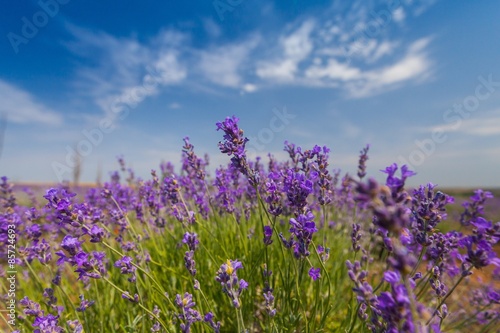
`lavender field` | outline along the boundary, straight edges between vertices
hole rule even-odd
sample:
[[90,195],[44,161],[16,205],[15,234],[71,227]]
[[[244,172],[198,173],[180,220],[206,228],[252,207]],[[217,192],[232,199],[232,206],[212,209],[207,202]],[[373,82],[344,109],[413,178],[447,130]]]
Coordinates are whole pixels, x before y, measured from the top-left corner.
[[[89,187],[75,187],[67,183],[43,190],[43,197],[36,192],[25,192],[11,184],[7,176],[2,178],[0,201],[0,273],[3,303],[1,329],[5,332],[88,332],[482,332],[500,332],[500,203],[491,191],[478,189],[472,192],[442,190],[430,183],[412,189],[404,183],[415,174],[408,166],[393,164],[381,171],[370,169],[369,146],[361,148],[357,174],[345,174],[329,162],[330,149],[326,147],[300,147],[285,141],[286,160],[277,160],[272,155],[252,161],[247,155],[248,140],[234,115],[216,124],[215,128],[222,138],[217,147],[229,159],[212,174],[208,172],[208,157],[201,157],[188,138],[184,138],[181,169],[176,171],[171,163],[162,163],[147,180],[136,177],[123,158],[118,159],[118,168],[105,183]],[[379,183],[372,177],[379,172],[385,173],[385,183]]]

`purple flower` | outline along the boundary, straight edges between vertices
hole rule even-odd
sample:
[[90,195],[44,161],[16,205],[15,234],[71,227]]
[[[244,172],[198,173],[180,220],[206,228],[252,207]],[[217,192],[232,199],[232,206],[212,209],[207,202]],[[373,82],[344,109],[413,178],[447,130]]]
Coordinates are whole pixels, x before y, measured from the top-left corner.
[[241,279],[239,281],[239,289],[242,290],[247,289],[249,285],[245,280]]
[[68,260],[67,260],[71,265],[79,267],[74,271],[79,273],[79,279],[84,280],[84,283],[87,278],[92,278],[97,279],[106,274],[107,270],[104,263],[105,255],[103,252],[97,252],[95,251],[91,254],[81,251],[76,255]]
[[232,117],[228,117],[222,122],[216,122],[217,130],[223,130],[225,133],[223,137],[225,142],[219,142],[219,148],[221,152],[229,155],[230,156],[234,155],[236,157],[241,159],[245,157],[245,146],[248,141],[247,137],[243,137],[244,131],[237,126],[239,119],[233,115]]
[[473,236],[468,236],[463,239],[462,242],[465,246],[467,250],[467,253],[465,257],[465,261],[469,263],[476,268],[480,268],[485,267],[492,264],[500,268],[500,260],[497,256],[496,252],[492,249],[491,244],[484,240],[478,240]]
[[279,172],[269,172],[267,181],[265,184],[267,195],[265,198],[266,203],[268,203],[269,207],[268,209],[269,213],[275,216],[279,216],[283,211],[282,202],[282,195],[279,189],[278,190],[278,185],[277,181],[280,177]]
[[304,210],[307,204],[307,196],[313,192],[313,182],[304,175],[303,173],[297,172],[289,168],[283,175],[283,189],[287,196],[289,205],[292,210],[296,215],[304,213]]
[[93,225],[87,232],[88,234],[91,238],[90,242],[95,243],[101,242],[103,237],[104,237],[104,230],[96,225]]
[[317,268],[311,267],[308,274],[313,280],[314,281],[315,281],[320,278],[320,268]]
[[194,251],[197,249],[199,242],[197,234],[195,233],[186,232],[183,237],[182,242],[184,244],[188,245],[188,247],[190,251]]
[[66,322],[70,329],[71,328],[73,331],[71,332],[76,333],[82,333],[83,331],[83,327],[81,323],[77,320],[69,320]]
[[389,257],[388,260],[389,265],[394,269],[406,275],[410,273],[417,262],[417,260],[411,252],[410,253],[406,247],[398,246],[393,251],[392,256]]
[[184,260],[185,262],[185,266],[191,275],[194,276],[196,275],[196,273],[194,255],[194,251],[190,250],[192,251],[189,251],[185,252]]
[[221,323],[218,321],[216,324],[213,319],[214,317],[214,316],[212,312],[208,312],[204,317],[204,322],[208,323],[211,326],[215,333],[219,333],[220,331]]
[[43,294],[44,298],[48,299],[47,300],[47,304],[50,306],[52,306],[56,305],[57,301],[57,299],[54,295],[54,290],[51,288],[45,288]]
[[445,220],[447,216],[446,211],[446,205],[454,201],[452,197],[446,195],[439,191],[434,192],[435,185],[430,183],[425,187],[420,185],[420,188],[413,191],[411,215],[411,224],[410,229],[414,240],[422,246],[428,246],[432,244],[434,228],[443,220]]
[[129,274],[132,276],[128,278],[129,281],[133,283],[137,280],[135,274],[136,268],[132,263],[132,258],[127,256],[125,256],[115,262],[114,266],[120,268],[121,270],[121,274]]
[[368,153],[370,146],[371,145],[366,145],[366,147],[361,150],[358,164],[358,170],[357,174],[360,180],[366,176],[366,162],[368,159]]
[[36,318],[33,324],[33,327],[37,327],[39,328],[34,330],[34,333],[59,333],[63,332],[63,328],[58,325],[58,316],[55,316],[51,314],[46,315],[48,316],[41,316]]
[[61,243],[61,247],[65,250],[71,255],[74,256],[78,252],[81,250],[81,244],[83,243],[77,240],[79,239],[70,235],[66,235],[63,239]]
[[353,229],[351,235],[352,249],[353,249],[355,253],[359,251],[361,248],[361,246],[359,245],[360,239],[361,241],[362,233],[360,232],[361,226],[361,225],[357,223],[353,223],[352,227]]
[[309,156],[308,156],[311,160],[315,155],[317,160],[310,164],[312,170],[310,173],[310,179],[315,179],[317,188],[319,192],[317,195],[318,199],[318,203],[321,205],[329,204],[332,200],[331,196],[332,194],[331,185],[332,177],[329,173],[328,168],[328,154],[331,150],[325,146],[321,149],[319,146],[315,146],[312,151],[308,151],[304,152],[304,156],[309,152],[311,152]]
[[240,308],[241,304],[239,299],[242,291],[248,288],[248,283],[242,279],[238,279],[237,270],[242,269],[243,265],[237,260],[232,260],[228,259],[226,263],[222,264],[216,275],[216,281],[221,283],[223,293],[227,294],[231,300],[235,308]]
[[28,237],[26,238],[37,240],[42,234],[40,227],[38,224],[33,224],[26,229],[26,232]]
[[24,298],[19,301],[19,304],[24,308],[23,313],[28,316],[32,316],[39,317],[43,316],[43,312],[41,309],[40,304],[30,300],[26,295]]
[[[409,211],[404,204],[408,201],[409,195],[404,191],[403,187],[398,187],[392,190],[386,186],[379,186],[375,180],[369,179],[367,184],[361,183],[357,183],[356,190],[358,194],[355,199],[363,207],[367,207],[372,210],[374,217],[373,223],[377,226],[389,231],[399,233],[410,224],[410,220]],[[398,181],[397,183],[402,186],[405,184]]]
[[244,137],[244,131],[238,127],[237,123],[240,120],[234,116],[232,117],[228,117],[222,122],[216,122],[217,130],[224,130],[224,141],[218,143],[219,148],[222,153],[232,156],[231,161],[233,166],[246,176],[247,176],[249,181],[252,186],[257,186],[259,183],[259,178],[258,171],[252,169],[248,163],[245,150],[245,146],[248,141],[248,138]]
[[171,204],[175,204],[179,202],[178,192],[180,191],[180,187],[178,182],[175,177],[176,176],[169,176],[171,177],[166,177],[163,182],[163,184],[161,192],[163,197],[168,200]]
[[77,311],[81,312],[85,312],[84,311],[95,303],[95,301],[93,301],[85,300],[84,295],[80,295],[79,297],[80,301],[80,305],[77,309]]
[[271,290],[268,286],[267,288],[264,288],[263,296],[265,301],[265,307],[267,312],[270,317],[274,317],[275,316],[277,312],[276,308],[274,308],[274,304],[275,298],[272,292],[272,288]]
[[484,205],[487,199],[494,198],[491,192],[479,189],[474,192],[474,195],[470,197],[471,201],[469,202],[464,202],[462,205],[465,209],[463,213],[461,214],[460,221],[462,225],[467,225],[471,222],[475,221],[478,217],[484,213]]
[[314,215],[309,211],[305,214],[301,214],[296,218],[291,218],[289,222],[291,226],[289,230],[295,239],[293,241],[292,246],[294,250],[294,256],[298,259],[304,257],[309,256],[309,246],[312,241],[312,237],[314,233],[318,231],[315,224],[314,219]]
[[383,276],[385,281],[392,285],[396,285],[395,284],[400,282],[401,278],[401,276],[399,272],[395,271],[389,271],[391,270],[384,272]]
[[197,157],[194,151],[194,147],[189,141],[189,137],[186,137],[182,140],[184,141],[183,152],[183,170],[193,175],[197,178],[201,180],[205,178],[206,173],[205,168],[207,164],[203,159]]
[[139,301],[139,296],[138,294],[134,294],[133,298],[128,292],[124,292],[126,293],[122,293],[121,298],[127,300],[133,303],[138,303]]
[[181,331],[185,333],[189,333],[191,327],[194,322],[202,321],[202,317],[198,311],[192,308],[197,304],[193,300],[192,295],[186,292],[183,297],[177,293],[175,300],[175,304],[181,311],[175,315],[178,320],[182,321],[180,325]]
[[265,245],[269,245],[272,244],[273,241],[272,238],[273,231],[271,226],[264,226],[263,229],[264,234],[264,238],[263,241]]

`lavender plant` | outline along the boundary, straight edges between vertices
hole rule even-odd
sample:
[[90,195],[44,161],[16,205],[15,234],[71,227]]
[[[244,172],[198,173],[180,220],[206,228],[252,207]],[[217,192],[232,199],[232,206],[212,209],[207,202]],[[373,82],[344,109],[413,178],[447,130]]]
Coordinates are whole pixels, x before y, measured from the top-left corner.
[[[234,116],[216,124],[216,129],[224,133],[219,150],[230,157],[229,164],[215,167],[215,175],[209,175],[209,157],[200,158],[188,137],[183,139],[181,168],[177,173],[171,163],[163,163],[145,180],[136,177],[123,158],[119,156],[119,171],[111,173],[109,181],[92,188],[73,187],[63,184],[47,190],[41,200],[31,193],[23,197],[4,176],[0,184],[0,273],[3,301],[8,299],[8,264],[17,268],[15,321],[4,315],[0,330],[8,332],[421,332],[498,332],[500,328],[500,261],[499,257],[500,223],[487,215],[487,202],[493,198],[492,192],[477,190],[455,220],[448,213],[454,199],[431,183],[412,189],[407,188],[406,180],[415,174],[406,166],[391,165],[381,171],[387,176],[384,184],[368,176],[367,168],[369,145],[361,150],[356,178],[329,167],[329,147],[317,145],[308,150],[286,141],[284,148],[290,158],[280,162],[270,155],[267,167],[261,159],[251,160],[246,153],[247,139]],[[13,249],[16,255],[7,261]]]

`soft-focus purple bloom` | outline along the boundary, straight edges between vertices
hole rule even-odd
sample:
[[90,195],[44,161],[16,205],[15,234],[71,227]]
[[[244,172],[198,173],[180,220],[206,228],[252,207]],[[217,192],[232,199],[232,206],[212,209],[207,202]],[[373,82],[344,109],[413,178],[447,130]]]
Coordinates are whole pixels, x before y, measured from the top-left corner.
[[208,312],[204,317],[204,322],[208,323],[211,326],[215,333],[219,333],[220,332],[221,324],[219,321],[216,324],[214,321],[214,316],[212,312]]
[[91,238],[90,242],[95,243],[101,242],[103,237],[104,237],[104,230],[96,225],[93,225],[87,232],[88,234]]
[[[183,160],[185,161],[182,169],[188,172],[192,171],[196,178],[203,180],[205,177],[206,172],[205,169],[207,162],[202,159],[197,157],[194,151],[194,146],[189,142],[189,137],[186,137],[182,140],[184,141],[183,152]],[[187,165],[191,168],[190,171]]]
[[401,275],[396,271],[387,271],[383,273],[384,279],[384,280],[392,285],[396,285],[395,284],[400,282],[401,278]]
[[187,245],[190,251],[194,251],[197,249],[199,242],[197,234],[195,233],[186,232],[183,237],[182,242],[182,243]]
[[126,293],[122,293],[121,298],[127,300],[133,303],[138,303],[139,301],[139,296],[138,294],[134,294],[133,298],[128,292],[124,292]]
[[81,250],[81,245],[83,243],[78,240],[79,239],[70,235],[66,235],[62,241],[61,243],[61,247],[65,250],[71,255],[74,256],[78,252]]
[[380,186],[375,180],[370,178],[366,183],[357,183],[356,190],[357,194],[355,200],[363,207],[367,207],[372,210],[374,217],[373,223],[377,226],[389,231],[399,233],[410,224],[410,219],[409,210],[404,204],[408,201],[409,195],[404,191],[403,184],[395,189],[390,189],[386,186]]
[[311,267],[308,273],[310,277],[311,277],[313,281],[315,281],[320,278],[320,268],[317,268]]
[[491,244],[490,244],[484,240],[475,241],[477,239],[473,236],[468,236],[463,239],[463,243],[467,249],[467,253],[465,257],[465,261],[466,261],[476,268],[480,268],[485,267],[491,264],[496,266],[500,266],[500,260],[498,257],[496,252],[492,249]]
[[37,327],[38,328],[34,330],[34,333],[59,333],[63,332],[63,328],[58,325],[58,316],[55,316],[51,314],[47,314],[49,315],[37,317],[33,323],[33,327]]
[[264,234],[264,238],[263,241],[265,245],[269,245],[272,244],[273,241],[272,238],[273,231],[271,226],[264,226],[263,229]]
[[31,300],[26,296],[19,301],[19,305],[20,305],[24,308],[23,313],[28,316],[40,317],[43,316],[43,312],[41,309],[40,304],[37,303]]
[[272,292],[272,289],[268,288],[267,287],[267,291],[265,287],[263,294],[265,301],[265,306],[267,314],[271,317],[274,317],[276,314],[278,309],[274,308],[274,304],[275,298]]
[[368,159],[368,153],[370,146],[371,145],[366,145],[366,147],[361,150],[358,164],[358,170],[357,174],[360,180],[364,178],[366,175],[366,162]]
[[186,251],[185,254],[184,258],[185,266],[190,274],[193,276],[197,275],[196,274],[195,264],[196,265],[194,258],[194,251],[192,250],[189,251]]
[[361,225],[357,223],[353,223],[352,228],[353,229],[351,235],[352,248],[354,252],[358,252],[359,251],[361,247],[359,243],[361,239],[362,235],[361,231],[360,233]]
[[469,225],[470,222],[473,222],[484,213],[484,205],[487,199],[494,198],[491,192],[479,189],[474,192],[474,195],[470,197],[470,202],[464,202],[462,205],[465,209],[463,213],[461,214],[460,221],[462,225]]
[[79,296],[80,301],[80,305],[77,307],[77,311],[82,312],[84,311],[95,303],[96,302],[92,300],[90,301],[85,299],[83,294]]
[[406,275],[410,273],[417,262],[417,260],[413,254],[409,252],[407,248],[403,247],[398,247],[394,249],[392,255],[388,259],[389,265],[394,269],[400,272],[404,275]]
[[72,333],[82,333],[83,331],[83,327],[81,323],[77,320],[70,320],[66,322],[70,329],[71,328],[73,330]]

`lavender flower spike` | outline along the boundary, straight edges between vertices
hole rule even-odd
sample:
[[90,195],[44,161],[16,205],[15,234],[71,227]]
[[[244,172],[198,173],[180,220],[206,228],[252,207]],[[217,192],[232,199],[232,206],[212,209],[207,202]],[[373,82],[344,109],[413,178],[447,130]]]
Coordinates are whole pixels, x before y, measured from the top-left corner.
[[242,279],[238,279],[236,272],[244,266],[237,260],[232,260],[228,259],[226,263],[221,265],[221,266],[217,273],[216,280],[221,283],[222,288],[223,292],[229,296],[235,308],[241,308],[240,297],[242,291],[248,288],[248,283]]

